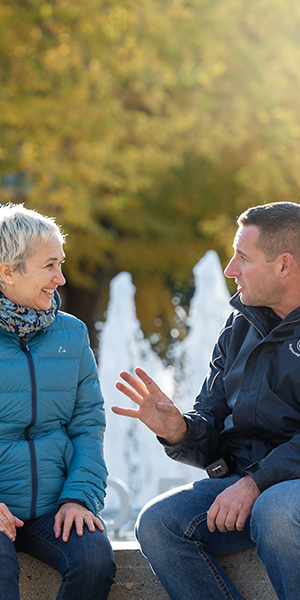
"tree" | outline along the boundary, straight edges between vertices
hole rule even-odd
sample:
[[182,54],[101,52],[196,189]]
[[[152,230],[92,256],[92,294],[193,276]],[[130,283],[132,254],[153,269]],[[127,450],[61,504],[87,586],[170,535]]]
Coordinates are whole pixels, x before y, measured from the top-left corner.
[[[88,322],[92,333],[92,321],[104,308],[109,278],[122,269],[132,272],[138,291],[138,312],[146,333],[152,332],[154,317],[160,317],[168,330],[173,317],[171,298],[178,283],[188,302],[192,266],[208,247],[216,247],[224,263],[230,255],[234,217],[251,204],[274,200],[298,200],[299,115],[296,91],[299,85],[299,6],[296,0],[290,0],[288,12],[283,0],[254,0],[250,5],[244,0],[131,0],[55,0],[43,4],[35,0],[2,0],[0,7],[0,50],[2,57],[0,104],[0,171],[2,178],[0,201],[25,201],[26,205],[55,216],[69,235],[66,270],[68,282],[65,305]],[[100,289],[106,290],[99,304]]]

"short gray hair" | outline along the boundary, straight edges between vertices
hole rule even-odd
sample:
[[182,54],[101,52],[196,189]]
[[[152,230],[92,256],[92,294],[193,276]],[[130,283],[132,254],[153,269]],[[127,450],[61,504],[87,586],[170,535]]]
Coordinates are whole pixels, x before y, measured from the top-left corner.
[[252,207],[240,215],[237,220],[238,226],[247,226],[254,225],[261,231],[256,245],[265,255],[268,262],[271,262],[281,254],[287,252],[291,254],[300,266],[300,204],[291,202],[276,202]]
[[[25,208],[23,204],[10,204],[0,205],[0,262],[6,262],[24,274],[26,261],[34,255],[37,238],[40,238],[42,242],[47,242],[52,235],[56,235],[63,245],[66,239],[66,235],[62,233],[60,226],[57,225],[54,218],[42,215],[36,211]],[[0,275],[0,288],[4,289],[5,285]]]

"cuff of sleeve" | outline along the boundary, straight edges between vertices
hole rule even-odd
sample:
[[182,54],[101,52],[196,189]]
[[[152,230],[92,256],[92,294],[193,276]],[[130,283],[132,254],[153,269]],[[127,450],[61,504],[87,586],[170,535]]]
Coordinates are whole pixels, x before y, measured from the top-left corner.
[[88,510],[89,510],[84,502],[82,502],[77,499],[67,498],[62,498],[64,499],[60,499],[57,506],[58,506],[58,510],[63,504],[70,503],[74,503],[78,504],[82,506]]
[[280,482],[282,479],[278,479],[278,475],[277,471],[273,468],[262,467],[259,463],[254,463],[248,467],[244,470],[242,474],[244,475],[249,474],[255,482],[261,493],[268,488],[275,484]]
[[190,424],[193,422],[190,418],[183,415],[184,420],[186,423],[188,428],[187,433],[185,437],[182,441],[177,444],[172,444],[163,438],[158,436],[156,436],[158,441],[164,446],[166,447],[179,448],[186,445],[186,442],[188,442],[190,437],[192,437],[191,433],[191,429]]

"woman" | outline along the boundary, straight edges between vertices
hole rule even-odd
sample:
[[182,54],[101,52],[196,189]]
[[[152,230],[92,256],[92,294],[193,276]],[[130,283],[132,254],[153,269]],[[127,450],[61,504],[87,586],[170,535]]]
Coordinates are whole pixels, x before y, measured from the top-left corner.
[[60,301],[56,288],[66,283],[61,268],[65,256],[63,251],[64,237],[54,220],[18,205],[0,206],[0,558],[0,599],[19,600],[19,565],[16,552],[21,551],[36,557],[60,572],[63,579],[56,599],[73,600],[103,600],[107,598],[115,572],[112,550],[98,513],[103,507],[107,473],[103,455],[104,410],[95,361],[89,344],[86,326],[75,317],[59,311]]

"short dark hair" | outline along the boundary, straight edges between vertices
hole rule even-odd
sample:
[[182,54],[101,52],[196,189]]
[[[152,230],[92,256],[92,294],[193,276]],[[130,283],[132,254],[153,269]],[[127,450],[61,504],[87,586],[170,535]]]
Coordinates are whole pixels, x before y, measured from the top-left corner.
[[265,254],[267,261],[272,262],[276,257],[285,252],[289,252],[300,266],[300,204],[289,202],[276,202],[252,207],[240,215],[237,220],[238,226],[247,226],[254,225],[260,229],[260,234],[257,243],[258,248]]

